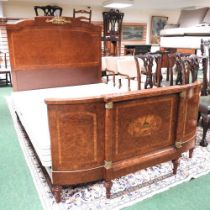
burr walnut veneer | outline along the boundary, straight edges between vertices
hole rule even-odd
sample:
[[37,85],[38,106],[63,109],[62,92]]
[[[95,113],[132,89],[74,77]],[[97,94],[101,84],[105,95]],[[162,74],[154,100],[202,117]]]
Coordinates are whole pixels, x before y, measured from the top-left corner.
[[188,150],[192,151],[195,145],[195,135],[197,118],[200,87],[200,83],[195,83],[189,85],[152,89],[148,90],[134,91],[122,94],[107,95],[103,97],[95,98],[68,100],[46,100],[48,108],[48,114],[51,138],[52,158],[52,181],[54,185],[76,184],[91,181],[104,179],[106,188],[107,197],[110,197],[111,180],[115,178],[165,161],[172,160],[174,164],[173,172],[176,173],[178,161],[181,153]]
[[101,28],[85,22],[70,18],[61,19],[55,24],[56,18],[52,23],[52,17],[36,17],[35,20],[27,20],[11,25],[13,24],[7,26],[7,30],[8,36],[10,57],[14,90],[24,90],[44,88],[73,85],[79,85],[99,82],[101,78],[101,52],[101,42],[99,38],[101,34]]
[[[172,160],[174,165],[173,173],[176,173],[179,157],[182,152],[190,150],[190,156],[195,145],[195,137],[200,87],[200,83],[194,82],[193,84],[127,92],[119,94],[105,95],[96,97],[69,99],[46,99],[51,143],[52,165],[52,174],[51,181],[54,194],[57,202],[61,201],[61,185],[72,185],[100,180],[105,180],[107,198],[111,196],[111,180],[135,171],[167,161]],[[101,72],[100,41],[100,28],[88,23],[70,19],[64,19],[65,24],[53,24],[48,18],[37,18],[33,20],[28,20],[8,27],[9,42],[14,88],[17,91],[59,86],[95,83],[99,81]]]

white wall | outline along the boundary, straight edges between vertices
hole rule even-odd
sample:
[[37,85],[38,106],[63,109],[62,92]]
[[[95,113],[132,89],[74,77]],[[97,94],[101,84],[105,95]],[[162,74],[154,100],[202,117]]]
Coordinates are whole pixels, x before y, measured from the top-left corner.
[[0,2],[0,17],[3,17],[4,16],[3,9],[3,2]]
[[149,39],[150,35],[151,17],[154,16],[164,16],[168,17],[168,23],[176,23],[178,22],[178,18],[180,13],[180,11],[176,10],[177,11],[170,10],[170,11],[152,10],[131,10],[133,11],[128,10],[124,10],[125,15],[124,18],[124,22],[134,22],[138,23],[142,22],[143,23],[147,23],[147,35],[146,42],[149,43],[150,37]]
[[[149,43],[150,29],[151,17],[154,16],[167,16],[168,18],[168,23],[177,23],[180,12],[179,10],[148,10],[140,9],[142,10],[137,10],[133,8],[129,8],[127,9],[122,9],[119,11],[124,12],[124,18],[123,22],[136,23],[147,23],[147,34],[146,43]],[[3,2],[3,6],[4,14],[5,17],[14,17],[27,18],[31,18],[35,16],[35,12],[34,11],[33,6],[38,6],[47,5],[50,3],[43,2],[42,4],[34,2],[11,2]],[[106,10],[103,8],[91,8],[92,10],[92,20],[95,21],[102,21],[102,12]],[[80,9],[82,9],[75,6],[64,4],[59,4],[63,9],[63,16],[72,16],[73,12],[73,8]]]

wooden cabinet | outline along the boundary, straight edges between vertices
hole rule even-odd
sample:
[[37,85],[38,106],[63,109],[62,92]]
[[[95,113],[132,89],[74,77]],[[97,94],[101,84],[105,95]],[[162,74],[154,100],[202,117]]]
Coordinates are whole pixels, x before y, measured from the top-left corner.
[[125,14],[118,11],[120,10],[116,10],[112,9],[111,10],[107,12],[103,12],[103,32],[104,50],[104,55],[114,55],[112,56],[120,55],[121,43],[121,37],[122,23],[124,15]]

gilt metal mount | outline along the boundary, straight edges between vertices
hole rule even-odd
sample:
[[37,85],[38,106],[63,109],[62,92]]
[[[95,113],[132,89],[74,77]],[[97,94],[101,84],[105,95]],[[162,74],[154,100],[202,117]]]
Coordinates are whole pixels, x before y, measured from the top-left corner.
[[112,161],[105,161],[104,165],[105,169],[111,169],[112,167]]
[[186,96],[186,91],[184,91],[180,93],[180,97],[183,98],[187,97]]
[[51,22],[53,24],[62,25],[67,23],[71,23],[71,20],[66,20],[66,18],[59,16],[57,16],[51,19],[47,19],[46,22],[49,23]]
[[179,149],[179,148],[183,148],[182,147],[183,142],[182,142],[179,141],[175,142],[175,147]]
[[105,104],[105,108],[108,109],[112,109],[113,107],[113,102],[109,102]]
[[183,144],[185,144],[191,141],[191,139],[187,139],[189,140],[183,141],[179,140],[181,141],[176,141],[175,143],[175,147],[178,149],[183,147]]

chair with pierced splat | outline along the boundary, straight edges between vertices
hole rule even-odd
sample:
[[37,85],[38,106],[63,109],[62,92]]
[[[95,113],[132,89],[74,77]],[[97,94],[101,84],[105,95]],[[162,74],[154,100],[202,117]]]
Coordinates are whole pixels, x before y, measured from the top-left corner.
[[206,139],[206,135],[208,130],[210,127],[210,96],[201,96],[200,100],[199,109],[199,113],[198,120],[199,120],[201,116],[201,120],[202,118],[201,124],[203,128],[203,135],[202,139],[200,143],[200,145],[205,147],[206,145],[207,147],[208,143]]
[[11,85],[12,87],[11,72],[8,68],[7,61],[7,54],[3,52],[0,51],[0,75],[4,75],[6,77],[0,78],[0,82],[1,81],[5,82],[6,85]]

